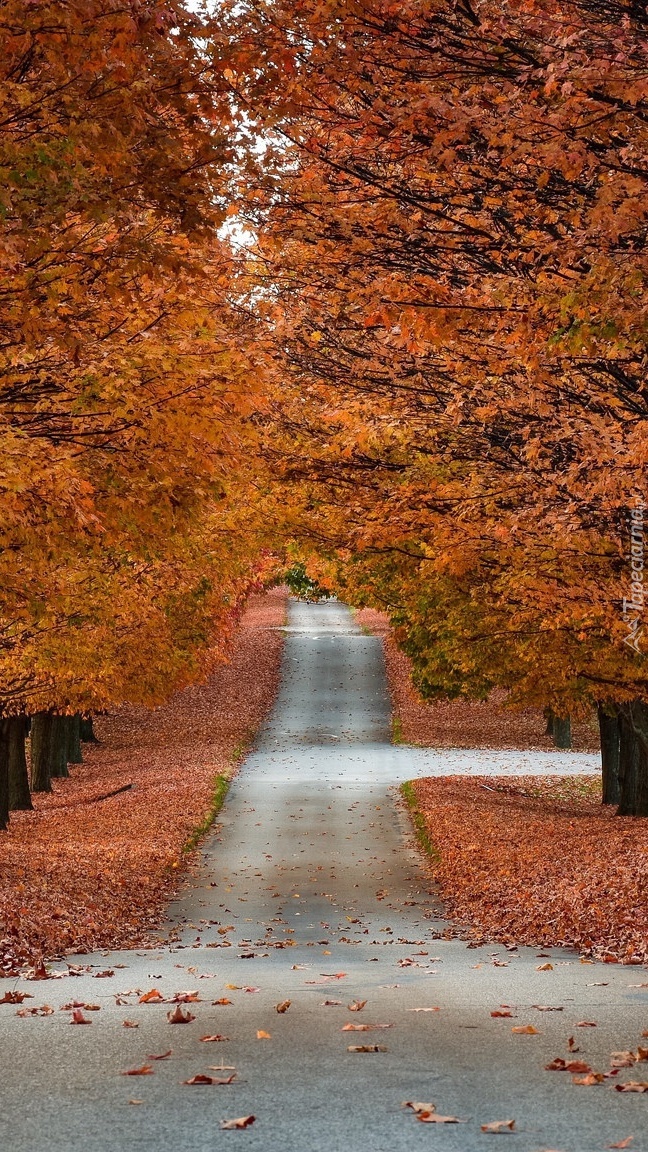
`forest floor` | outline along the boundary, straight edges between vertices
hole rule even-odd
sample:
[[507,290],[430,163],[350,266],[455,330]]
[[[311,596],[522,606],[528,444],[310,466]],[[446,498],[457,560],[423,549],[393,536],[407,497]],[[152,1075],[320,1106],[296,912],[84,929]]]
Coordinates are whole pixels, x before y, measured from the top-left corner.
[[[174,695],[167,705],[152,711],[128,706],[94,721],[99,745],[84,745],[84,765],[70,767],[70,779],[53,781],[53,793],[34,796],[34,813],[13,812],[10,827],[0,840],[0,973],[5,975],[40,957],[82,952],[104,947],[129,947],[142,943],[156,924],[176,885],[193,833],[210,819],[226,789],[226,780],[234,773],[274,701],[279,679],[287,590],[280,588],[250,598],[233,642],[230,662],[221,666],[205,685],[189,688]],[[105,799],[99,798],[130,785],[127,789]]]
[[[580,775],[558,777],[480,778],[477,755],[471,776],[428,777],[414,781],[409,796],[422,843],[427,849],[446,912],[476,938],[543,946],[568,945],[607,961],[648,962],[648,822],[615,816],[613,808],[601,806],[601,780]],[[503,692],[480,704],[461,701],[421,702],[409,680],[410,660],[397,648],[384,614],[364,609],[355,615],[362,627],[383,637],[396,739],[416,746],[443,748],[551,750],[541,709],[514,710],[505,708]],[[595,751],[598,747],[598,734],[593,719],[573,724],[573,751]]]

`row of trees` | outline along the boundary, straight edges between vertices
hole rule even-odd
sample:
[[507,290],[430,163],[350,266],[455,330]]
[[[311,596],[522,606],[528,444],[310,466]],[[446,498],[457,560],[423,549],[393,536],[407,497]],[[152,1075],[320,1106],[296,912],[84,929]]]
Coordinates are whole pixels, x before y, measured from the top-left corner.
[[30,805],[23,749],[27,717],[32,716],[32,785],[42,790],[78,756],[78,718],[129,700],[154,706],[174,690],[205,674],[223,654],[246,592],[263,568],[248,501],[255,414],[263,404],[249,340],[241,335],[247,321],[232,292],[237,258],[222,229],[229,210],[228,172],[235,154],[229,96],[217,63],[204,61],[199,20],[179,4],[149,0],[7,0],[0,8],[0,493],[0,715],[0,828],[6,823],[9,808]]
[[242,211],[259,240],[250,272],[252,306],[264,313],[271,408],[266,451],[284,484],[276,514],[318,564],[327,558],[339,591],[389,611],[424,695],[485,697],[495,685],[509,689],[511,703],[541,705],[561,717],[600,708],[607,799],[620,799],[620,813],[648,815],[648,678],[641,629],[646,447],[646,259],[648,231],[648,94],[645,5],[626,0],[480,0],[367,0],[237,0],[219,20],[216,42],[228,55],[231,84],[243,121],[265,139],[252,188],[249,156],[241,190]]

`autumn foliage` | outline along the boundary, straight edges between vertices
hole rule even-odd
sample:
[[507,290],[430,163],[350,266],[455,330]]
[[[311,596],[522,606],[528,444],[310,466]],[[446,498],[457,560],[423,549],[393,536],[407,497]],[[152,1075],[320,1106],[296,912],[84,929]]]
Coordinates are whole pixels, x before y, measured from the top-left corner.
[[328,559],[341,593],[390,612],[424,695],[485,697],[495,686],[509,691],[511,702],[549,707],[559,718],[587,713],[596,703],[614,723],[611,759],[623,762],[622,811],[648,814],[648,684],[641,640],[642,596],[628,609],[633,570],[641,572],[641,528],[645,514],[646,30],[643,6],[609,0],[431,3],[261,2],[234,3],[223,41],[240,106],[268,141],[252,191],[249,167],[242,182],[242,211],[260,239],[251,272],[256,297],[266,309],[275,399],[268,449],[285,484],[280,507],[306,555]]

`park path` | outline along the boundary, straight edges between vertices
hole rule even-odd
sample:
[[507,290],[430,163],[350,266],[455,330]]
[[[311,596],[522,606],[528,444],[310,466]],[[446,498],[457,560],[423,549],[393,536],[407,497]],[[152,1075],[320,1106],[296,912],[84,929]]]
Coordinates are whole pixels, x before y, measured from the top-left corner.
[[[574,1086],[569,1075],[543,1070],[554,1056],[567,1057],[567,1040],[574,1035],[586,1062],[607,1071],[610,1051],[635,1047],[648,1023],[648,991],[645,970],[584,964],[571,952],[477,947],[444,937],[428,878],[411,845],[406,818],[397,801],[395,783],[413,776],[433,773],[592,770],[595,761],[586,755],[446,752],[395,747],[389,743],[389,712],[380,641],[359,631],[347,609],[335,603],[291,605],[290,610],[281,688],[274,712],[233,786],[216,829],[203,846],[200,861],[170,911],[171,944],[147,951],[105,953],[75,958],[82,975],[40,982],[0,982],[0,993],[13,986],[35,995],[24,1006],[51,1005],[53,1015],[19,1019],[10,1005],[0,1007],[3,1065],[0,1098],[0,1146],[12,1152],[210,1152],[235,1144],[253,1152],[397,1152],[430,1148],[453,1152],[487,1149],[501,1138],[480,1131],[483,1123],[514,1119],[517,1133],[504,1137],[520,1152],[594,1152],[633,1134],[632,1152],[646,1149],[648,1096],[616,1093],[612,1079],[597,1087]],[[168,1003],[139,1003],[139,996],[155,987],[168,1000],[181,991],[196,991],[201,1000],[187,1005],[196,1019],[182,1026],[167,1023]],[[404,1100],[430,1102],[462,1124],[421,1123],[400,1105]],[[219,1064],[237,1069],[237,1081],[227,1086],[186,1086],[182,1082]],[[71,1000],[101,1005],[87,1026],[69,1026]],[[246,1131],[222,1131],[219,1121],[251,1114],[257,1119]],[[620,1073],[620,1079],[648,1079],[648,1064]],[[129,1078],[119,1073],[149,1063],[155,1074]],[[343,1031],[347,1024],[390,1025],[377,1031]],[[349,1045],[378,1045],[386,1051],[350,1052]],[[510,1029],[529,1023],[539,1034],[515,1034]],[[508,1004],[514,1018],[490,1016]],[[224,1042],[201,1042],[200,1036],[226,1035]],[[367,1001],[361,1012],[348,1011],[353,1001]],[[274,1006],[288,999],[291,1007],[279,1015]],[[172,1049],[166,1060],[146,1060]]]

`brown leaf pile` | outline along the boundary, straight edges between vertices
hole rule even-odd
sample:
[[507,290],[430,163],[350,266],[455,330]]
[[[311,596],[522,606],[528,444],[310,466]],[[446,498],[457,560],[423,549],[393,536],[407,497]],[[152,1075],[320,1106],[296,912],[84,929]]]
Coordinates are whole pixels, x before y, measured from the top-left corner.
[[[231,775],[236,757],[258,729],[274,699],[278,683],[283,634],[275,630],[284,623],[287,589],[274,589],[267,594],[251,596],[234,641],[229,663],[220,667],[207,684],[177,693],[167,705],[154,711],[126,707],[95,722],[99,746],[84,745],[84,765],[70,767],[70,779],[53,781],[54,794],[34,797],[35,813],[13,813],[9,831],[0,834],[0,972],[7,974],[41,954],[51,956],[110,947],[129,947],[146,941],[174,887],[183,859],[182,846],[207,813],[216,775]],[[132,781],[133,788],[99,802],[95,799]]]
[[449,915],[470,927],[471,933],[500,941],[546,946],[567,945],[612,961],[648,961],[648,825],[645,821],[614,816],[614,809],[601,806],[599,780],[577,777],[478,778],[444,777],[414,781],[418,805],[425,818],[430,839],[440,855],[433,868]]
[[[487,702],[452,700],[425,702],[419,698],[410,681],[410,660],[396,645],[386,615],[370,608],[355,612],[358,623],[372,633],[382,637],[393,713],[399,719],[402,738],[406,743],[428,747],[517,749],[526,750],[548,750],[554,747],[551,737],[545,734],[546,721],[540,708],[513,710],[504,706],[506,693],[502,690],[495,690]],[[572,722],[572,746],[577,751],[597,751],[600,745],[595,720],[586,719]]]

